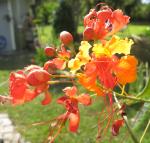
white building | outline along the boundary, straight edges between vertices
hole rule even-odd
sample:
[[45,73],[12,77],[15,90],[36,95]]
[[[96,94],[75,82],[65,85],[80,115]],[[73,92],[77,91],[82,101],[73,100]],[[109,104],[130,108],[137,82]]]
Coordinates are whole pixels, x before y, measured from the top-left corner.
[[23,24],[27,13],[29,12],[30,6],[35,4],[35,0],[0,0],[0,54],[3,53],[9,53],[17,49],[22,48],[24,47],[24,43],[25,43],[23,36]]

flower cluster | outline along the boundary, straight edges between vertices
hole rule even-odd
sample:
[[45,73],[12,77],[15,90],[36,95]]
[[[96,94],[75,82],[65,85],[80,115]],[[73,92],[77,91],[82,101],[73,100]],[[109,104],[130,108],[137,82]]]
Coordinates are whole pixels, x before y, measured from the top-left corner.
[[[65,31],[61,32],[60,36],[61,44],[60,48],[48,47],[45,48],[45,54],[52,58],[46,62],[43,67],[32,65],[26,67],[22,70],[16,72],[12,72],[10,76],[10,95],[12,98],[12,103],[15,105],[20,104],[31,101],[41,93],[44,93],[45,97],[41,104],[45,105],[51,103],[52,97],[49,91],[49,85],[61,82],[68,82],[73,83],[74,86],[63,88],[64,96],[58,98],[57,103],[65,107],[66,112],[56,118],[58,128],[60,129],[65,124],[68,119],[69,123],[69,130],[72,132],[76,132],[79,126],[80,118],[80,114],[78,104],[80,103],[86,106],[92,105],[92,99],[93,95],[96,96],[101,96],[105,98],[109,99],[110,106],[112,114],[110,115],[114,115],[115,109],[113,109],[113,92],[115,92],[115,88],[117,87],[121,88],[121,94],[122,96],[127,93],[124,90],[125,85],[132,82],[136,81],[136,69],[138,62],[136,58],[132,55],[130,55],[130,50],[133,43],[132,39],[125,38],[123,39],[114,34],[126,26],[129,22],[129,16],[124,15],[122,11],[118,9],[113,11],[112,9],[107,6],[103,6],[97,11],[93,8],[84,18],[84,25],[83,40],[80,45],[77,53],[76,54],[72,44],[73,40],[73,36],[69,32]],[[116,136],[119,132],[119,128],[123,125],[124,121],[120,115],[120,119],[115,120],[112,125],[112,134]],[[85,93],[81,93],[81,94],[77,92],[77,86],[79,84],[87,89]],[[54,80],[58,77],[61,78],[65,78],[70,79],[65,81],[61,80]],[[60,70],[63,70],[65,74],[58,74]],[[54,136],[50,142],[53,142],[56,136]],[[88,94],[93,92],[92,96]]]

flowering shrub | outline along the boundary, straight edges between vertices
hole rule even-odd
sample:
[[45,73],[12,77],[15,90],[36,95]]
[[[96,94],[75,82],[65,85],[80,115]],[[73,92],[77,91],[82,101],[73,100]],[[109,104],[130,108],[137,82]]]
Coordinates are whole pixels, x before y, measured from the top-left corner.
[[[97,139],[101,137],[107,131],[108,127],[111,127],[111,131],[114,136],[119,135],[119,129],[127,122],[125,116],[125,105],[120,105],[117,99],[117,96],[122,97],[129,97],[125,90],[125,85],[136,81],[136,73],[138,61],[133,55],[130,55],[130,51],[133,41],[127,38],[123,39],[115,35],[120,30],[126,26],[129,22],[130,17],[123,14],[122,10],[113,10],[107,6],[102,6],[98,11],[91,9],[89,13],[84,18],[84,27],[83,38],[77,54],[73,48],[73,36],[68,31],[63,31],[60,35],[61,44],[60,48],[56,49],[53,47],[49,47],[45,48],[45,54],[51,58],[42,67],[35,65],[31,65],[23,69],[16,72],[12,72],[10,75],[10,95],[12,99],[12,104],[17,105],[31,101],[43,92],[44,98],[41,103],[44,105],[50,104],[53,96],[48,90],[51,84],[63,82],[71,83],[74,86],[65,87],[63,90],[63,95],[57,99],[57,103],[63,106],[66,110],[65,112],[54,119],[53,126],[56,132],[50,131],[47,142],[53,142],[64,126],[66,122],[69,122],[69,131],[74,132],[78,131],[80,120],[80,110],[78,104],[82,104],[89,107],[92,103],[92,98],[95,96],[102,96],[107,107],[107,113],[102,112],[100,116],[105,116],[104,119],[109,118],[107,126],[102,128],[103,121],[99,120],[98,123],[98,130]],[[86,90],[84,93],[79,93],[77,85],[83,86]],[[119,88],[121,93],[116,92],[116,87]],[[119,105],[117,110],[116,103]]]

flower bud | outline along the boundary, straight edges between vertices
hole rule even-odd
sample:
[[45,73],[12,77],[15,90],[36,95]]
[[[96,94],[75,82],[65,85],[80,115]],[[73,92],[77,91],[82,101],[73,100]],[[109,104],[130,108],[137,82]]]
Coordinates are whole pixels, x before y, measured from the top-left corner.
[[43,69],[50,73],[50,74],[54,74],[57,68],[56,67],[55,63],[54,62],[49,60],[50,61],[47,61],[44,65]]
[[30,72],[29,73],[27,76],[27,80],[28,84],[32,85],[33,86],[37,86],[47,82],[47,80],[48,82],[50,78],[50,74],[46,71],[42,69],[36,69]]
[[66,31],[62,31],[60,34],[60,38],[61,42],[65,45],[69,45],[73,40],[73,38],[72,34]]
[[51,47],[46,47],[44,50],[46,56],[54,56],[56,51],[55,48]]

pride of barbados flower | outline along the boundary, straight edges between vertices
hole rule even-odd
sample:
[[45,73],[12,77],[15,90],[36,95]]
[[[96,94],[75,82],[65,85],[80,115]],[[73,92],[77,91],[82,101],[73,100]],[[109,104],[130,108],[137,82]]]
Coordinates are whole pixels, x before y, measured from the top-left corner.
[[91,98],[88,94],[84,94],[76,95],[77,91],[77,89],[74,85],[73,87],[66,87],[63,91],[65,92],[65,96],[60,97],[57,101],[57,103],[64,105],[66,109],[67,110],[65,116],[66,114],[66,119],[69,119],[69,128],[71,132],[76,132],[78,128],[80,119],[79,111],[78,107],[78,103],[80,103],[86,106],[90,105],[91,103]]
[[[108,115],[106,115],[102,121],[98,121],[98,137],[102,136],[106,130],[110,125],[112,119],[114,119],[112,126],[112,135],[117,136],[119,133],[119,129],[124,125],[124,120],[117,117],[119,116],[116,109],[114,109],[114,105],[113,94],[115,91],[115,87],[120,88],[120,95],[124,96],[124,88],[126,84],[134,82],[136,79],[136,74],[138,62],[136,58],[132,55],[130,55],[131,46],[133,45],[133,40],[126,38],[121,38],[113,34],[116,33],[128,24],[130,17],[124,15],[122,11],[118,9],[117,10],[113,10],[107,6],[103,6],[97,11],[93,8],[84,18],[84,25],[83,40],[80,45],[76,54],[74,49],[73,51],[73,37],[70,32],[64,31],[60,34],[60,38],[61,44],[59,48],[49,47],[45,48],[45,54],[51,58],[41,67],[35,65],[31,65],[23,69],[16,72],[12,72],[10,75],[10,95],[12,98],[12,103],[16,105],[31,101],[40,94],[43,93],[45,97],[41,104],[46,105],[50,103],[52,99],[51,95],[49,92],[49,85],[57,83],[71,83],[71,86],[64,88],[63,91],[65,95],[58,98],[57,103],[65,107],[66,111],[54,119],[56,123],[54,127],[57,130],[55,135],[51,134],[55,131],[50,131],[48,139],[50,143],[53,143],[56,137],[64,126],[67,121],[69,122],[69,130],[72,132],[77,132],[82,114],[80,114],[79,104],[90,106],[92,103],[92,97],[95,96],[103,97],[104,103],[107,107],[106,114],[108,111]],[[109,119],[106,128],[100,129],[103,125],[104,120],[109,114]],[[77,90],[78,85],[85,87],[86,90],[85,93],[79,94],[80,90]],[[92,95],[88,94],[92,92]]]
[[[82,41],[80,46],[79,51],[74,59],[71,59],[68,64],[68,65],[72,72],[80,73],[79,74],[79,81],[84,80],[84,79],[81,79],[84,77],[87,83],[91,85],[96,83],[97,81],[101,81],[100,82],[101,87],[109,89],[113,89],[119,83],[123,85],[127,84],[128,83],[134,82],[136,78],[136,67],[138,63],[135,57],[128,54],[130,54],[131,44],[132,46],[133,42],[134,41],[126,39],[122,39],[117,36],[113,36],[109,41],[105,41],[105,44],[100,43],[96,44],[93,45],[93,47],[86,41]],[[120,59],[120,57],[115,54],[123,54]],[[81,49],[84,49],[86,46],[86,50],[82,51]],[[80,70],[82,67],[82,73]],[[90,79],[90,84],[88,80],[88,79]],[[92,51],[90,54],[90,50]],[[78,55],[82,55],[81,57]],[[84,82],[80,82],[81,84]],[[87,78],[85,78],[86,75]],[[85,84],[82,85],[85,86]],[[128,76],[125,75],[127,74]]]
[[113,11],[108,6],[104,6],[98,11],[94,10],[96,9],[91,9],[89,13],[84,18],[84,24],[85,30],[83,34],[84,38],[87,40],[98,40],[98,39],[102,40],[107,36],[113,35],[114,34],[120,30],[125,27],[125,25],[129,23],[129,19],[131,18],[125,15],[124,15],[122,11],[118,9]]
[[33,99],[41,93],[43,92],[45,94],[45,98],[42,102],[43,105],[48,104],[51,100],[51,96],[48,91],[48,87],[49,87],[47,83],[49,81],[50,75],[47,71],[43,70],[41,67],[37,66],[34,66],[32,65],[24,69],[17,72],[12,72],[10,75],[10,94],[12,97],[12,101],[14,105],[21,104],[25,102],[33,100]]

